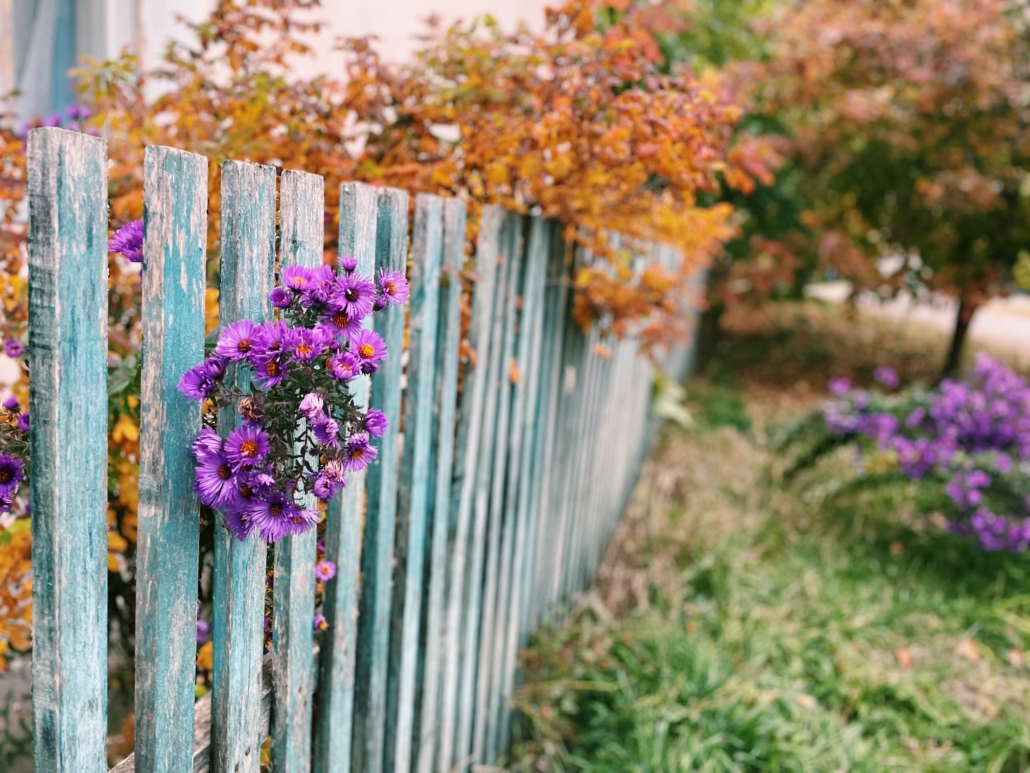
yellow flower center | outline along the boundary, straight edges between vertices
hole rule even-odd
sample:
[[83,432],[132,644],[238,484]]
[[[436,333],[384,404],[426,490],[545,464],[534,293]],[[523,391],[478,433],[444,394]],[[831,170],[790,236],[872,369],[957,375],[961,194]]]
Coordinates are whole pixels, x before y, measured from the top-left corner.
[[372,344],[368,343],[364,343],[358,347],[358,352],[361,357],[365,359],[368,359],[375,355],[375,350]]
[[253,457],[257,455],[259,448],[257,441],[253,439],[248,438],[241,443],[240,450],[241,454],[248,457]]

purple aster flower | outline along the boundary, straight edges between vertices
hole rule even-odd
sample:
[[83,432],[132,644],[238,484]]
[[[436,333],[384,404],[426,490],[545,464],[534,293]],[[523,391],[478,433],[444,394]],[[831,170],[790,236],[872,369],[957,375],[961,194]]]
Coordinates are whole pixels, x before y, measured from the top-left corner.
[[248,517],[260,531],[261,538],[270,543],[276,542],[289,534],[291,525],[290,518],[296,508],[282,492],[272,492],[267,495],[253,500],[248,511]]
[[297,292],[303,292],[309,290],[313,283],[314,277],[311,270],[305,267],[296,265],[291,265],[283,267],[281,277],[281,285]]
[[356,258],[349,256],[341,256],[339,260],[340,266],[343,271],[347,273],[352,273],[357,269],[358,263]]
[[336,566],[333,562],[326,560],[322,560],[317,562],[315,570],[316,579],[323,582],[333,579],[336,575]]
[[319,474],[315,479],[312,488],[312,493],[318,498],[324,501],[331,499],[338,491],[344,487],[344,481],[341,479],[337,481],[332,480],[324,474]]
[[211,427],[203,427],[197,438],[191,447],[191,451],[195,459],[199,461],[208,456],[220,454],[222,452],[223,444],[221,437]]
[[321,327],[333,336],[339,336],[345,338],[349,338],[360,330],[361,318],[352,317],[343,311],[329,311],[324,317],[321,323]]
[[348,317],[361,320],[371,312],[376,293],[375,284],[368,278],[355,273],[347,273],[337,278],[333,292],[329,300],[329,306],[331,310],[344,312]]
[[335,274],[330,266],[320,266],[314,269],[309,269],[309,285],[301,294],[301,303],[306,307],[322,308],[328,303],[335,281]]
[[896,371],[889,366],[881,365],[874,369],[873,377],[878,382],[890,390],[894,390],[899,386],[900,380]]
[[109,253],[118,253],[132,263],[141,263],[143,259],[144,232],[142,220],[135,220],[125,225],[114,233],[109,240],[108,247]]
[[0,454],[0,494],[7,498],[11,498],[24,478],[24,465],[19,459],[9,454]]
[[206,620],[198,619],[196,622],[196,630],[197,628],[196,639],[198,644],[203,644],[210,638],[211,626]]
[[12,394],[7,397],[2,403],[2,407],[9,412],[18,412],[20,408],[20,405],[16,397]]
[[284,364],[279,356],[267,356],[256,360],[252,360],[252,365],[254,369],[254,380],[260,385],[267,388],[272,388],[282,383],[288,375],[288,367]]
[[386,430],[388,425],[387,418],[383,412],[374,408],[370,408],[365,414],[361,422],[362,429],[370,435],[374,437],[382,437]]
[[407,299],[409,295],[409,289],[407,281],[403,273],[396,271],[392,271],[382,270],[379,275],[378,280],[380,291],[384,299],[395,305],[403,304]]
[[336,378],[342,381],[349,381],[356,377],[360,372],[360,361],[357,356],[349,352],[337,354],[330,358],[329,367],[331,374]]
[[224,527],[237,539],[243,541],[247,540],[257,532],[257,528],[249,516],[249,501],[245,504],[239,501],[235,502],[225,510],[224,521]]
[[264,460],[269,451],[269,438],[261,429],[245,425],[232,431],[225,444],[226,457],[233,466],[234,470],[238,470],[245,466],[255,465]]
[[209,507],[218,508],[224,508],[236,499],[237,493],[233,467],[225,453],[221,451],[215,453],[205,453],[202,458],[198,460],[194,485],[194,491],[201,502]]
[[299,406],[299,413],[306,418],[313,419],[321,413],[324,403],[322,396],[317,393],[313,392],[305,395]]
[[307,509],[294,506],[290,510],[287,531],[287,535],[297,535],[305,533],[317,525],[319,518],[319,512],[314,509]]
[[30,431],[30,412],[25,412],[20,414],[17,420],[17,426],[19,430],[26,433]]
[[313,420],[312,425],[315,437],[321,444],[336,448],[340,446],[339,437],[339,424],[332,418],[323,414]]
[[320,538],[316,544],[316,548],[319,553],[325,553],[326,549],[326,543],[325,538]]
[[328,629],[328,623],[325,617],[321,614],[315,614],[313,622],[313,626],[315,631],[323,631]]
[[385,297],[381,295],[378,295],[373,303],[373,312],[378,312],[383,310],[388,307],[388,302]]
[[348,438],[344,450],[343,468],[347,471],[356,472],[361,470],[368,466],[377,456],[377,450],[371,445],[367,436],[363,434],[356,434]]
[[9,338],[3,344],[5,353],[8,357],[17,358],[24,354],[25,348],[23,344],[18,340],[14,338]]
[[230,324],[222,330],[215,348],[215,353],[231,362],[239,362],[247,359],[255,347],[257,338],[257,326],[251,320],[242,320]]
[[276,308],[284,309],[290,306],[292,302],[292,296],[289,290],[281,286],[275,288],[270,295],[270,303]]
[[63,121],[62,116],[58,113],[52,113],[45,118],[42,125],[44,127],[61,127]]
[[350,351],[358,356],[362,363],[369,363],[381,361],[387,356],[386,344],[378,334],[371,330],[363,329],[351,338]]
[[851,387],[850,381],[847,378],[839,377],[837,378],[832,378],[828,383],[828,390],[832,396],[843,397],[850,391]]
[[324,354],[331,337],[323,328],[295,328],[293,333],[290,350],[295,359],[302,361],[313,361]]
[[212,377],[206,365],[202,364],[188,369],[181,377],[177,389],[186,397],[191,400],[201,401],[207,398],[216,385],[216,379]]
[[255,325],[253,335],[253,347],[249,355],[251,363],[256,367],[258,362],[270,356],[275,356],[288,350],[293,339],[293,331],[285,321],[281,321],[267,322],[262,325]]

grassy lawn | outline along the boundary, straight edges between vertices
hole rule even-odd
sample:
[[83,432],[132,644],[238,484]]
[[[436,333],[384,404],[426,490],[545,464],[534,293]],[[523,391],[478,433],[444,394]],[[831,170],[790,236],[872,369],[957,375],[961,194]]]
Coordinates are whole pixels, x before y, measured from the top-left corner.
[[525,657],[527,683],[519,694],[524,739],[512,754],[516,770],[663,771],[1024,771],[1030,761],[1030,651],[1030,573],[1030,558],[979,554],[911,513],[912,484],[864,489],[855,479],[851,458],[845,452],[786,486],[779,482],[770,440],[787,421],[817,404],[828,375],[850,375],[861,383],[880,361],[895,365],[908,380],[932,375],[941,342],[867,325],[859,335],[841,313],[810,307],[784,310],[778,321],[738,319],[716,368],[688,387],[693,426],[668,431],[650,463],[594,588],[559,627],[542,631]]

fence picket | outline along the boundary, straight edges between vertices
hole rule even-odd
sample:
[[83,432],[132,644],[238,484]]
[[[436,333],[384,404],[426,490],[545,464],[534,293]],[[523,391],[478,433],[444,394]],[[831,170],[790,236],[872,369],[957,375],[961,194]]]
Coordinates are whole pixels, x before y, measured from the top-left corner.
[[466,207],[462,200],[451,198],[443,201],[443,260],[439,296],[439,322],[437,335],[435,401],[431,436],[435,444],[434,458],[435,472],[431,500],[430,561],[423,584],[423,610],[416,684],[420,689],[417,698],[415,768],[418,773],[431,773],[435,760],[437,730],[439,725],[441,653],[444,642],[443,622],[450,523],[458,382],[459,352],[461,340],[461,271],[465,249]]
[[[381,773],[384,760],[387,682],[397,491],[400,461],[398,443],[400,437],[402,357],[405,321],[405,308],[390,306],[374,316],[375,330],[383,339],[391,355],[385,360],[372,383],[371,406],[383,411],[389,422],[381,441],[378,460],[369,468],[367,482],[368,496],[362,555],[362,584],[358,619],[359,631],[355,689],[358,709],[354,721],[353,769],[359,773]],[[405,272],[408,247],[408,193],[390,188],[378,191],[377,268]]]
[[[327,585],[322,606],[329,627],[323,635],[320,656],[320,683],[315,742],[315,772],[320,773],[349,773],[351,762],[358,605],[366,474],[367,470],[348,475],[347,487],[329,501],[326,534],[326,557],[337,565],[337,577]],[[339,254],[357,258],[357,271],[368,276],[374,272],[377,241],[378,203],[376,189],[363,183],[343,183],[340,193]],[[349,385],[356,404],[361,410],[367,408],[369,396],[369,378],[363,375],[352,380]],[[367,316],[362,325],[371,325],[371,319]]]
[[537,424],[537,412],[540,395],[540,380],[543,361],[541,348],[548,249],[550,245],[548,224],[542,218],[534,217],[529,220],[529,236],[526,249],[525,289],[522,297],[518,360],[525,386],[520,397],[524,404],[516,413],[519,417],[515,432],[522,435],[517,449],[514,443],[511,452],[521,454],[509,473],[508,509],[512,518],[510,567],[499,595],[504,611],[499,615],[498,704],[494,721],[494,756],[504,752],[510,733],[510,702],[513,692],[517,660],[522,598],[521,590],[527,561],[527,539],[529,511],[532,506],[532,482],[530,476],[533,468],[534,454],[538,452],[537,438],[543,435],[543,427]]
[[498,244],[503,211],[496,207],[485,207],[481,215],[476,252],[476,280],[473,286],[471,322],[468,334],[468,343],[473,355],[465,366],[457,435],[455,443],[450,505],[451,535],[449,540],[451,557],[444,634],[446,642],[443,670],[437,770],[448,771],[465,757],[464,738],[468,737],[463,718],[471,717],[465,685],[470,683],[468,674],[473,665],[459,659],[468,640],[467,631],[472,585],[478,582],[472,573],[469,551],[476,489],[479,473],[481,438],[492,422],[492,413],[486,411],[491,345],[498,276],[497,266]]
[[136,564],[137,598],[136,621],[135,752],[140,769],[162,773],[189,769],[192,754],[199,540],[199,507],[192,490],[194,472],[189,449],[201,426],[200,406],[179,394],[177,384],[182,372],[204,360],[204,304],[207,234],[207,158],[174,149],[152,146],[145,150],[144,173],[145,235],[142,292],[142,350],[139,495]]
[[[265,577],[267,548],[258,538],[240,542],[218,523],[215,534],[212,729],[214,773],[258,773],[260,766],[261,727],[260,718]],[[276,175],[274,167],[228,160],[222,167],[221,211],[221,254],[219,316],[222,326],[240,320],[263,321],[271,316],[269,293],[272,287],[275,255]],[[219,431],[224,438],[239,422],[235,414],[222,410],[219,416]],[[250,376],[240,372],[237,387],[247,388]]]
[[486,536],[486,559],[483,577],[484,586],[480,627],[479,666],[477,678],[477,709],[473,733],[472,755],[475,762],[491,764],[494,760],[488,755],[487,739],[490,726],[490,710],[495,702],[492,695],[496,614],[500,581],[502,536],[505,517],[505,483],[508,464],[513,388],[511,375],[517,336],[517,311],[522,279],[522,217],[509,213],[505,236],[502,240],[502,255],[507,276],[507,284],[503,302],[503,336],[500,340],[500,365],[495,382],[499,393],[493,467],[489,495],[489,512]]
[[[308,773],[310,766],[312,706],[314,687],[313,654],[314,638],[313,633],[316,544],[317,532],[313,529],[303,534],[285,537],[275,546],[273,597],[273,685],[276,710],[272,716],[272,762],[276,773]],[[324,180],[321,176],[287,170],[282,173],[280,181],[280,266],[298,265],[313,268],[321,265],[324,236]],[[305,507],[315,509],[316,503],[310,493]]]
[[103,140],[53,128],[33,129],[28,140],[29,256],[29,341],[32,480],[33,648],[33,745],[36,770],[69,773],[103,770],[106,766],[107,655],[107,480],[106,475],[107,373],[106,144]]
[[409,356],[404,404],[404,440],[399,488],[390,646],[390,671],[388,681],[387,740],[385,770],[404,773],[410,770],[415,724],[416,673],[428,513],[430,507],[434,448],[432,440],[440,270],[443,244],[442,223],[442,199],[421,193],[416,197],[409,307]]
[[[454,764],[462,771],[474,757],[472,732],[477,712],[477,673],[481,611],[484,595],[483,578],[489,507],[489,497],[498,430],[499,381],[501,370],[507,287],[509,277],[506,240],[508,217],[501,209],[484,213],[477,248],[485,253],[484,260],[495,262],[494,298],[491,307],[489,359],[485,376],[485,394],[483,410],[483,424],[474,459],[475,480],[470,482],[474,516],[471,538],[471,549],[466,576],[467,596],[462,625],[460,691],[458,706]],[[471,445],[465,453],[473,453]]]

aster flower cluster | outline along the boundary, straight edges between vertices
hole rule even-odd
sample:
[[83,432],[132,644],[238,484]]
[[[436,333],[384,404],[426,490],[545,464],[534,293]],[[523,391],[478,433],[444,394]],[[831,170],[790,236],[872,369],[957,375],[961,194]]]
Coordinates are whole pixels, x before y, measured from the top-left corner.
[[195,492],[202,503],[223,512],[225,527],[241,541],[256,536],[269,543],[314,528],[320,518],[315,500],[328,500],[346,485],[347,474],[363,469],[378,456],[372,440],[383,435],[388,422],[380,410],[358,411],[347,384],[362,374],[373,375],[388,354],[383,340],[361,323],[370,314],[407,299],[407,282],[400,272],[383,271],[376,280],[356,273],[356,259],[343,257],[338,276],[328,265],[314,269],[286,266],[270,299],[280,318],[263,324],[239,321],[222,329],[212,353],[203,363],[184,372],[178,388],[188,398],[236,411],[241,423],[223,439],[215,429],[217,411],[206,411],[206,423],[192,449],[196,464]]
[[[1030,387],[1026,379],[984,354],[977,354],[973,376],[967,381],[946,380],[933,390],[892,396],[852,389],[845,379],[833,379],[828,387],[836,398],[824,408],[825,426],[834,437],[857,440],[863,452],[887,452],[895,457],[898,471],[908,479],[924,481],[945,495],[937,499],[949,517],[947,529],[971,540],[985,550],[1021,552],[1030,547]],[[899,386],[895,371],[880,367],[874,377],[891,391]]]
[[[9,396],[0,405],[0,514],[8,513],[13,509],[23,482],[27,482],[27,470],[30,417],[28,412],[21,412],[20,406],[15,396]],[[18,509],[27,512],[27,504],[23,502]]]
[[77,105],[70,105],[62,112],[52,113],[44,118],[35,118],[23,124],[16,134],[19,139],[26,140],[30,130],[39,127],[50,127],[63,128],[73,131],[84,132],[96,136],[100,135],[95,127],[84,128],[84,122],[92,116],[92,112],[88,107]]
[[143,222],[141,219],[132,221],[118,229],[110,238],[108,244],[108,252],[120,254],[131,263],[141,263],[143,259]]

